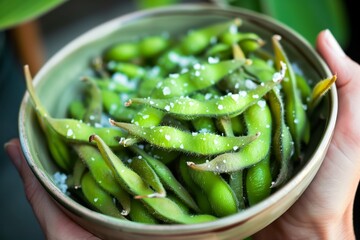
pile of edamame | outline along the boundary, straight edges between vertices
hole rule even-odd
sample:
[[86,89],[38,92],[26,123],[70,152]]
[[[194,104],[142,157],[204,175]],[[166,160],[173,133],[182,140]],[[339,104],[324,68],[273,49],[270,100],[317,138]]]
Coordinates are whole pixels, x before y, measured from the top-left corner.
[[322,97],[336,80],[336,76],[322,80],[315,86],[310,86],[304,77],[294,72],[293,67],[281,44],[281,37],[275,34],[271,40],[273,52],[263,49],[265,43],[257,33],[241,31],[241,18],[191,29],[179,38],[164,34],[143,36],[128,42],[120,42],[105,49],[102,55],[93,59],[90,66],[92,74],[83,78],[83,95],[76,98],[69,106],[67,118],[53,118],[42,105],[33,88],[30,73],[26,71],[27,87],[52,157],[61,172],[67,175],[68,190],[72,196],[86,206],[98,212],[124,220],[150,224],[169,224],[173,223],[188,224],[210,221],[237,213],[252,206],[265,199],[290,179],[296,166],[301,162],[302,150],[309,143],[311,126],[309,119],[314,117],[314,110],[319,104]]

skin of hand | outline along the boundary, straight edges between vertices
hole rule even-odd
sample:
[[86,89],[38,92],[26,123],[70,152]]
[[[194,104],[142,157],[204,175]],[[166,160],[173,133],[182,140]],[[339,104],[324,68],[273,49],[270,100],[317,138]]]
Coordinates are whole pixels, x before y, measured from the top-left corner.
[[[338,76],[337,85],[339,100],[339,107],[338,118],[333,138],[325,159],[318,173],[306,191],[292,207],[278,219],[252,237],[254,239],[355,239],[353,224],[353,206],[356,192],[360,177],[360,130],[357,126],[360,121],[360,114],[357,105],[360,100],[360,66],[345,55],[329,30],[324,30],[319,35],[317,41],[317,50],[323,57],[332,71]],[[23,181],[26,196],[42,228],[47,239],[99,239],[78,225],[65,215],[53,201],[34,176],[23,157],[18,138],[5,144],[5,149],[18,171]]]
[[18,139],[14,139],[5,144],[5,149],[19,173],[22,179],[26,196],[40,224],[46,239],[99,239],[84,229],[68,217],[55,203],[37,180],[25,160],[21,150],[20,144]]
[[310,185],[296,203],[285,213],[281,217],[264,229],[256,234],[252,239],[355,239],[353,220],[353,207],[356,192],[360,178],[360,129],[358,126],[360,119],[360,115],[357,104],[360,100],[360,65],[347,57],[329,30],[324,30],[318,35],[316,47],[318,51],[327,63],[331,70],[338,78],[336,84],[338,92],[339,106],[338,116],[334,134],[324,161],[319,171]]

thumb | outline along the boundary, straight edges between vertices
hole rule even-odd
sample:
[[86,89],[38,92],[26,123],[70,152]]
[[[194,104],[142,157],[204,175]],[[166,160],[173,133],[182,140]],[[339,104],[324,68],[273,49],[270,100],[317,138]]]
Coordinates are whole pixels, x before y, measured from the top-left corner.
[[331,32],[327,29],[319,33],[316,43],[316,47],[318,51],[322,56],[327,63],[333,73],[333,74],[337,74],[337,87],[340,89],[349,84],[353,85],[353,84],[358,86],[357,89],[360,89],[360,81],[350,81],[360,76],[360,70],[359,65],[348,57],[346,55],[336,40]]
[[26,196],[31,205],[35,204],[38,200],[39,196],[42,196],[41,192],[42,190],[40,185],[34,176],[28,165],[27,166],[26,161],[23,156],[20,148],[20,144],[18,139],[13,139],[4,145],[5,149],[5,150],[9,156],[20,175],[22,179]]
[[5,144],[5,150],[11,159],[18,171],[23,181],[26,196],[44,232],[47,239],[61,239],[72,239],[98,239],[75,223],[64,214],[55,204],[36,178],[27,164],[21,150],[19,141],[18,139],[14,139]]

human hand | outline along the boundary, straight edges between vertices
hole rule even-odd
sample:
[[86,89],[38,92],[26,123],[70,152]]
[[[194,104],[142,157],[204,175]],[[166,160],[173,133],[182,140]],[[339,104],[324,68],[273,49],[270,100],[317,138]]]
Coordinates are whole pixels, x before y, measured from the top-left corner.
[[23,156],[18,139],[14,139],[5,144],[5,149],[19,173],[22,179],[26,196],[36,216],[45,235],[46,239],[99,239],[84,229],[73,221],[66,215],[62,211],[54,202],[38,181],[27,164]]
[[357,105],[360,101],[360,65],[348,58],[344,53],[329,30],[324,30],[318,35],[317,42],[317,49],[327,63],[333,73],[338,75],[336,84],[338,92],[339,104],[338,117],[333,137],[326,156],[323,163],[314,179],[308,188],[296,203],[284,214],[280,218],[258,233],[252,238],[257,239],[355,239],[353,221],[353,208],[355,196],[360,177],[360,128],[358,127],[360,120],[360,113]]

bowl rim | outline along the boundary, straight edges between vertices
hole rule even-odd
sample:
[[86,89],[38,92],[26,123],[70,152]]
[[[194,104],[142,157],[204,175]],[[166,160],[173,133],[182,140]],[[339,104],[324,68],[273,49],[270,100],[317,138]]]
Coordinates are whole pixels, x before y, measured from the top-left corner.
[[[169,234],[181,231],[184,235],[188,233],[199,233],[209,231],[214,231],[234,225],[240,225],[254,217],[258,213],[266,209],[274,203],[279,201],[298,185],[311,169],[320,164],[312,159],[321,159],[321,151],[316,151],[306,164],[302,168],[292,179],[281,188],[275,192],[265,200],[257,204],[236,214],[218,219],[211,222],[192,224],[152,225],[132,222],[128,223],[119,219],[108,216],[92,211],[64,194],[49,180],[49,176],[38,167],[35,163],[32,156],[26,135],[25,122],[26,121],[25,110],[27,104],[31,104],[28,93],[26,91],[21,104],[19,114],[19,136],[22,150],[29,166],[39,181],[56,202],[61,206],[78,216],[83,216],[98,224],[109,224],[114,228],[126,227],[126,230],[135,232],[139,230],[144,233]],[[236,14],[250,22],[258,24],[262,27],[267,26],[271,26],[286,33],[286,38],[296,40],[300,44],[297,49],[305,47],[307,54],[314,58],[317,63],[321,66],[327,76],[331,76],[331,71],[323,60],[308,42],[297,32],[278,21],[270,17],[247,9],[222,7],[211,4],[178,4],[170,6],[144,10],[140,10],[126,14],[105,22],[87,31],[68,43],[46,62],[40,71],[36,75],[33,80],[35,88],[49,69],[51,69],[64,57],[80,46],[83,41],[90,43],[101,37],[99,35],[106,37],[112,32],[114,28],[149,16],[157,16],[162,14],[177,13],[195,13],[199,11],[212,11],[232,15]],[[333,133],[335,126],[338,108],[337,90],[335,86],[332,86],[329,92],[331,105],[329,120],[320,144],[318,148],[326,151]]]

